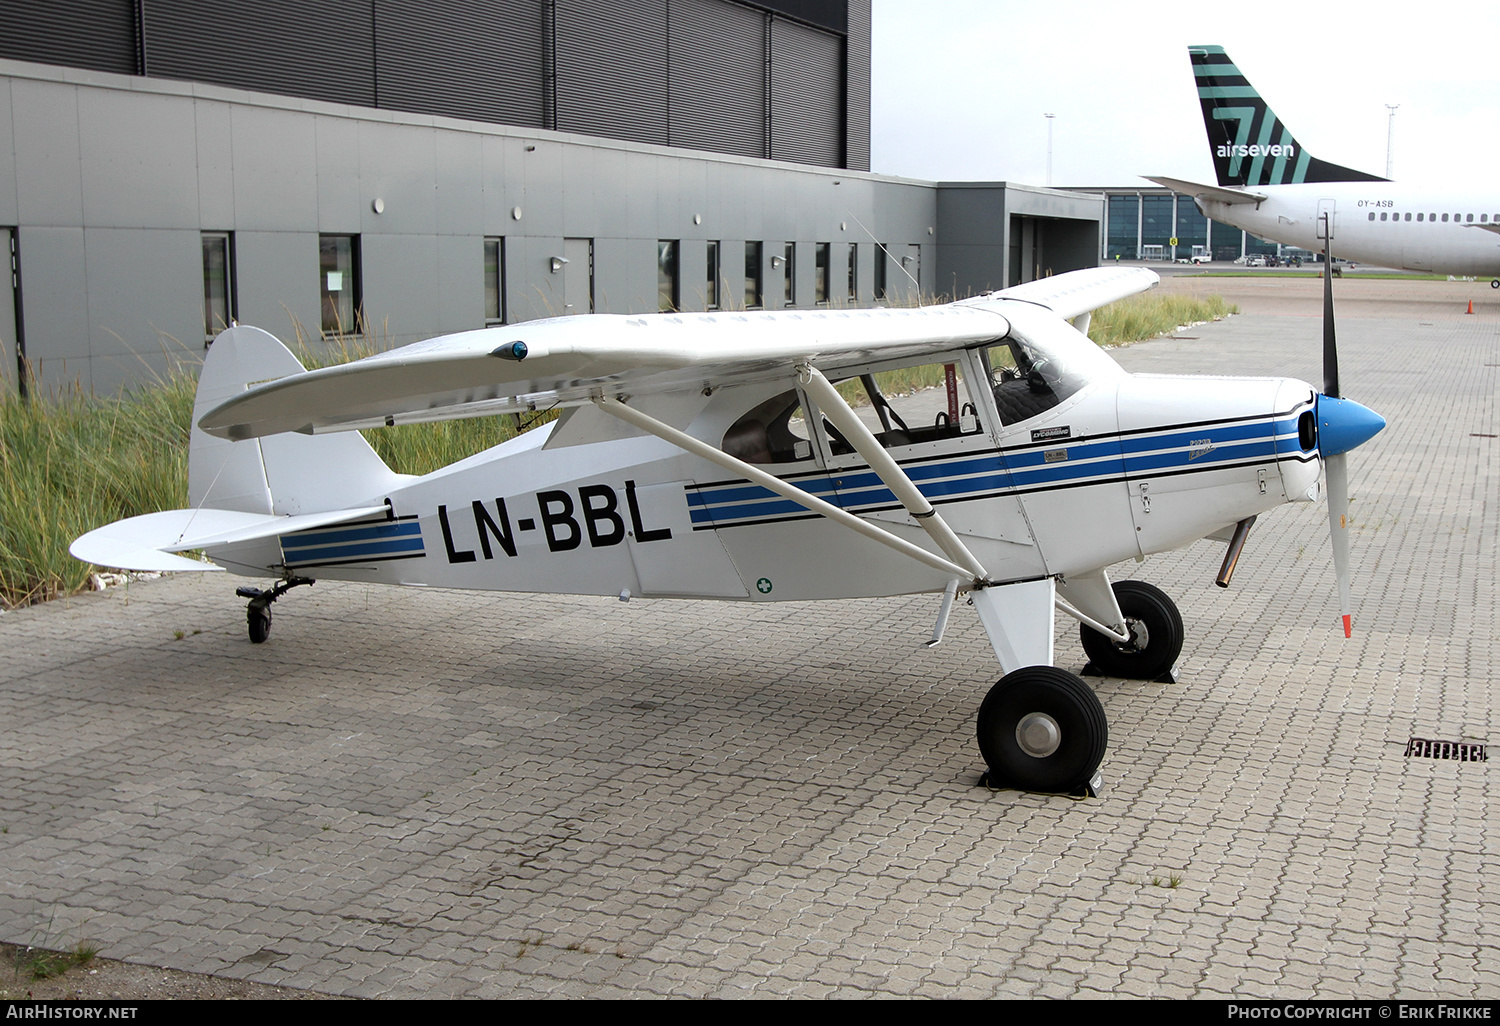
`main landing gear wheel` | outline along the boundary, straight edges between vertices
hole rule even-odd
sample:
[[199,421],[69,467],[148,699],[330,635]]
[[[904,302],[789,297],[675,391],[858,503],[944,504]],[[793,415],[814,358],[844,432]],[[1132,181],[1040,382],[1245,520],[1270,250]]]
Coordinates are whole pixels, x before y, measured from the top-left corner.
[[1184,629],[1179,611],[1170,598],[1158,588],[1145,582],[1126,580],[1112,583],[1114,594],[1124,616],[1132,640],[1127,643],[1117,642],[1086,625],[1080,627],[1081,642],[1093,669],[1100,675],[1127,679],[1171,681],[1171,675],[1183,645]]
[[1091,689],[1073,674],[1055,667],[1041,665],[1020,668],[1006,675],[990,690],[979,711],[977,726],[979,747],[990,768],[985,783],[1030,791],[1054,793],[1090,792],[1107,744],[1107,724],[1103,707]]

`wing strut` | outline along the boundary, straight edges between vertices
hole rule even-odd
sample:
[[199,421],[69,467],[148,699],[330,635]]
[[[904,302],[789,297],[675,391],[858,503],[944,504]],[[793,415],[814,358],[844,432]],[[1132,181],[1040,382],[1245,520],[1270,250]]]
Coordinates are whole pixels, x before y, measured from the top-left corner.
[[854,531],[951,576],[972,580],[974,584],[982,584],[985,579],[982,566],[976,574],[954,562],[911,543],[869,521],[864,520],[756,467],[614,399],[600,396],[592,400],[599,409],[692,454],[713,462]]
[[986,570],[937,512],[932,505],[848,405],[838,391],[817,368],[804,363],[798,365],[799,380],[806,391],[882,481],[949,558],[964,568],[964,574],[981,583],[989,578]]

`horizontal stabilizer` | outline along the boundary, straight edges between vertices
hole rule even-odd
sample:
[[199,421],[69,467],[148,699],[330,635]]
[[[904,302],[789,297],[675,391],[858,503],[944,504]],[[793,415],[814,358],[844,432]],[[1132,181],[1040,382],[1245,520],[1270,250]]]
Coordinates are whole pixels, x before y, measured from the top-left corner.
[[117,521],[78,537],[70,547],[70,553],[81,561],[101,566],[142,571],[218,571],[220,566],[179,556],[174,553],[253,541],[388,513],[385,505],[294,516],[283,516],[214,509],[183,509],[158,512]]
[[1228,204],[1260,203],[1267,199],[1267,195],[1248,191],[1198,183],[1162,176],[1142,176],[1149,180],[1182,195]]
[[1068,320],[1154,287],[1160,280],[1157,274],[1149,269],[1137,267],[1099,267],[1043,278],[1012,287],[971,302],[991,301],[996,299],[1015,300],[1042,306]]

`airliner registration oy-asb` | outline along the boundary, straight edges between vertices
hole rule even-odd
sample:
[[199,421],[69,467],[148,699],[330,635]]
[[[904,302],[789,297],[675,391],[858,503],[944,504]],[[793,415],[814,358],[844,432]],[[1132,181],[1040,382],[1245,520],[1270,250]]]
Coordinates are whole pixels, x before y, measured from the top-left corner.
[[[200,376],[190,454],[190,507],[118,521],[77,539],[71,551],[88,563],[151,570],[220,569],[277,580],[268,590],[244,588],[251,641],[267,640],[272,601],[314,578],[472,589],[762,602],[934,593],[939,642],[956,595],[968,596],[1005,672],[979,710],[978,738],[993,783],[1047,792],[1094,789],[1108,738],[1102,705],[1079,677],[1052,665],[1055,610],[1080,620],[1082,646],[1100,675],[1168,679],[1183,643],[1182,621],[1172,601],[1148,583],[1109,580],[1108,566],[1213,536],[1230,543],[1220,578],[1226,584],[1254,517],[1284,502],[1318,498],[1320,462],[1372,436],[1384,422],[1364,408],[1294,380],[1131,376],[1081,333],[1093,309],[1156,284],[1150,270],[1111,268],[1074,272],[952,304],[914,309],[573,316],[431,339],[343,365],[308,371],[266,331],[237,325],[215,340]],[[556,407],[561,418],[421,478],[392,473],[355,429]],[[211,564],[176,554],[201,549]]]
[[1245,230],[1261,238],[1316,251],[1324,250],[1322,221],[1326,214],[1340,258],[1384,267],[1491,278],[1492,287],[1500,288],[1500,193],[1491,187],[1427,186],[1399,183],[1318,159],[1296,140],[1220,46],[1191,46],[1189,53],[1218,186],[1160,176],[1147,176],[1149,180],[1192,198],[1205,216]]

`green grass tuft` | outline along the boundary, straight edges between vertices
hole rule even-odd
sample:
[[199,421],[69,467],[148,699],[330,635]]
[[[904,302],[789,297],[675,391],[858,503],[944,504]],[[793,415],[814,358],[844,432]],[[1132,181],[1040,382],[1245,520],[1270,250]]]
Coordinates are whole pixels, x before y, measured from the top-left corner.
[[1197,297],[1147,292],[1106,306],[1093,313],[1088,336],[1099,345],[1117,345],[1153,338],[1172,332],[1179,326],[1219,319],[1238,312],[1238,307],[1227,303],[1219,296]]

